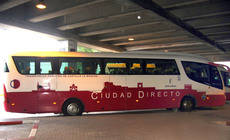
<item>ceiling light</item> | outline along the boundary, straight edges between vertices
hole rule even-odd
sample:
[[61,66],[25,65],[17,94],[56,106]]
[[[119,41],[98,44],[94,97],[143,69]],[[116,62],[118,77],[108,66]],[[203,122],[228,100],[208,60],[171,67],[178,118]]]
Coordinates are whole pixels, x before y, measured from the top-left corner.
[[45,6],[44,0],[39,0],[39,3],[36,4],[36,8],[41,9],[46,9],[46,4]]
[[139,19],[143,18],[139,15],[138,14],[137,19],[141,20]]
[[130,41],[134,41],[134,38],[131,37],[127,39]]

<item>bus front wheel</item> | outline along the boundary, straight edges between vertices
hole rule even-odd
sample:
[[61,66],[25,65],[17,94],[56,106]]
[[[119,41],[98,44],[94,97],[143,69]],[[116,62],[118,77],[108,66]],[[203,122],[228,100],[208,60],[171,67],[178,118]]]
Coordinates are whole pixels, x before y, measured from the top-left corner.
[[70,100],[66,102],[65,102],[63,106],[63,110],[62,108],[64,115],[69,116],[78,116],[82,115],[83,110],[83,106],[80,101],[74,100]]
[[180,110],[186,112],[191,112],[193,109],[195,104],[194,103],[193,99],[190,97],[185,97],[182,101],[181,103]]

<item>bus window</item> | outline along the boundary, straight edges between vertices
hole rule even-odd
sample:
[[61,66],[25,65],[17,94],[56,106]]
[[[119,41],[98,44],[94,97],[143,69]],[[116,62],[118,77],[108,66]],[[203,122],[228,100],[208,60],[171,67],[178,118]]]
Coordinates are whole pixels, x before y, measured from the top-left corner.
[[22,74],[35,74],[35,58],[25,57],[14,57],[14,59],[18,72]]
[[137,74],[138,75],[143,74],[143,66],[141,60],[137,60],[135,61],[136,60],[130,62],[129,60],[129,74],[133,74],[136,75]]
[[82,62],[80,62],[69,60],[70,61],[66,60],[63,60],[61,63],[60,70],[60,74],[82,74]]
[[230,73],[227,73],[226,71],[225,80],[225,86],[226,86],[230,87]]
[[224,85],[228,87],[230,87],[230,73],[228,72],[221,71],[221,75],[222,75],[224,81]]
[[121,59],[105,59],[105,74],[109,74],[113,75],[128,74],[127,63]]
[[184,68],[186,75],[191,79],[197,82],[212,86],[220,89],[224,88],[222,86],[222,84],[221,79],[218,71],[216,67],[206,64],[196,62],[192,62],[182,61],[182,64]]
[[210,85],[210,78],[209,69],[209,65],[201,63],[193,62],[188,62],[182,61],[182,64],[184,68],[186,75],[191,79],[197,82],[199,82],[205,84]]
[[51,61],[41,61],[40,64],[40,74],[53,74],[52,63]]
[[215,66],[210,66],[210,78],[211,82],[210,80],[212,86],[217,88],[222,89],[223,87],[221,79],[219,72]]
[[79,58],[62,58],[60,61],[60,71],[59,69],[60,74],[101,74],[101,64],[99,59],[95,59]]
[[9,69],[7,63],[5,63],[4,70],[4,72],[9,72]]
[[174,60],[166,60],[168,59],[162,60],[155,59],[151,60],[145,60],[146,66],[146,74],[155,75],[179,75],[179,71],[176,63]]

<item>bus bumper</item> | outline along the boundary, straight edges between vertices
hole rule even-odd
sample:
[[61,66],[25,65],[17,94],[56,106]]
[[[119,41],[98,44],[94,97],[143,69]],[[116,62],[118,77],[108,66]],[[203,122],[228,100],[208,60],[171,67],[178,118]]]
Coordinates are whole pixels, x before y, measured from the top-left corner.
[[226,101],[226,97],[223,93],[222,95],[206,95],[205,99],[204,97],[201,97],[200,104],[199,102],[198,106],[203,107],[213,107],[220,106],[224,106]]
[[226,98],[226,100],[230,101],[230,92],[226,93],[225,92]]

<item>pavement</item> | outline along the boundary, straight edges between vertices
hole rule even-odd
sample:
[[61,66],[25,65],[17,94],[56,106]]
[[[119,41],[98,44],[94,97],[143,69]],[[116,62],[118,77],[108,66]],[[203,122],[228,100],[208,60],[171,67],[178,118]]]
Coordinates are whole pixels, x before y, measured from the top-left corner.
[[59,140],[136,140],[186,140],[230,140],[230,126],[226,124],[230,121],[230,103],[228,102],[224,107],[214,108],[208,108],[198,109],[192,112],[174,112],[166,110],[131,111],[125,112],[117,112],[87,113],[82,116],[78,116],[70,117],[61,115],[45,114],[34,114],[2,113],[6,116],[9,115],[10,119],[21,120],[27,123],[23,123],[18,125],[0,125],[0,140],[12,139],[17,140],[21,139],[48,140],[52,139]]

